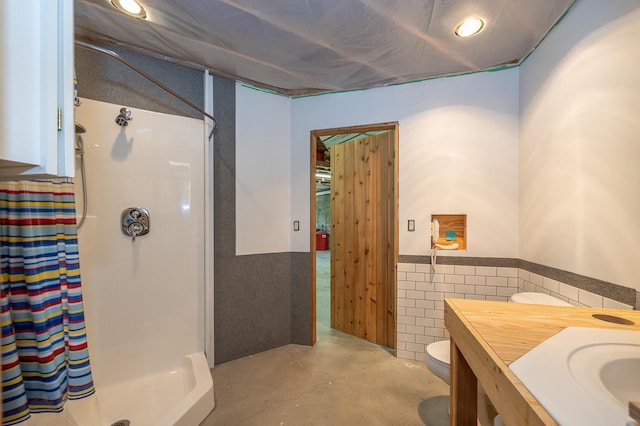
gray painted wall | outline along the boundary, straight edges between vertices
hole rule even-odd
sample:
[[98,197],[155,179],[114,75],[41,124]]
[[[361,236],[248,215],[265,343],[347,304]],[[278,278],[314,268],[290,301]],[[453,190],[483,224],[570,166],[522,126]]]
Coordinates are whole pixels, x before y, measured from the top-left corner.
[[309,345],[311,340],[311,293],[310,289],[311,277],[311,255],[307,252],[295,252],[290,254],[291,304],[291,343]]
[[[78,92],[81,97],[147,110],[202,119],[202,115],[180,101],[114,58],[87,48],[75,46],[75,68],[78,81]],[[107,47],[146,73],[193,103],[202,106],[204,102],[203,72],[198,71],[111,47]]]
[[215,363],[221,363],[290,343],[308,344],[310,340],[310,253],[282,253],[236,256],[235,143],[235,83],[224,79],[214,79],[214,115],[218,121],[218,131],[215,137],[214,148],[215,191],[214,198],[215,222],[214,226],[215,242],[214,273],[215,277],[214,316]]

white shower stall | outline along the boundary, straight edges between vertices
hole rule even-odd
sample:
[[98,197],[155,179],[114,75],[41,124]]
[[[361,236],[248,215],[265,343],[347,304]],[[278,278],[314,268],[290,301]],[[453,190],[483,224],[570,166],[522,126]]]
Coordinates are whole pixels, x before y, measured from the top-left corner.
[[[75,140],[82,143],[86,185],[86,219],[79,231],[80,260],[89,350],[96,391],[94,396],[68,403],[65,412],[77,424],[111,425],[121,420],[130,421],[132,425],[198,424],[213,407],[213,384],[205,355],[205,246],[205,214],[206,138],[203,120],[152,112],[131,108],[131,119],[125,127],[114,121],[124,106],[84,99],[75,114],[75,120],[87,130]],[[122,232],[121,215],[126,208],[144,208],[150,213],[149,233],[133,238]],[[77,155],[75,182],[78,222],[83,209],[81,158]]]

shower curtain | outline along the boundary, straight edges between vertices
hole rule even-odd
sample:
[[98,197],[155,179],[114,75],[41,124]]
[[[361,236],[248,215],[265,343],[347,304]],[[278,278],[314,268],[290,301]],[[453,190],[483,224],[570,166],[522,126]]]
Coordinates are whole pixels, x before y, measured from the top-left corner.
[[0,321],[2,332],[2,425],[10,425],[26,420],[31,413],[61,411],[67,399],[78,399],[94,393],[85,330],[79,263],[73,183],[59,181],[14,181],[0,183],[0,204],[1,304]]

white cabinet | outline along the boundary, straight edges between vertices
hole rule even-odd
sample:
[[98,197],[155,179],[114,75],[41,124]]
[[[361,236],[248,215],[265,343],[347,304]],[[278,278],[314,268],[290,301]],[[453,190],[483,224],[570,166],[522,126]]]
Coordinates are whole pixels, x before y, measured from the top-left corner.
[[49,176],[74,176],[73,69],[73,0],[1,0],[0,5],[0,178],[5,179],[13,178],[24,179]]

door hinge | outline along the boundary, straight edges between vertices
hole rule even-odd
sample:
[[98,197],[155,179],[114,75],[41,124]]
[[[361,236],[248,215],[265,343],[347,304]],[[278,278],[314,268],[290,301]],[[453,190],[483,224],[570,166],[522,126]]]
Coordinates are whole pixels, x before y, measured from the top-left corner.
[[58,108],[57,113],[57,129],[58,131],[62,131],[63,117],[61,108]]

